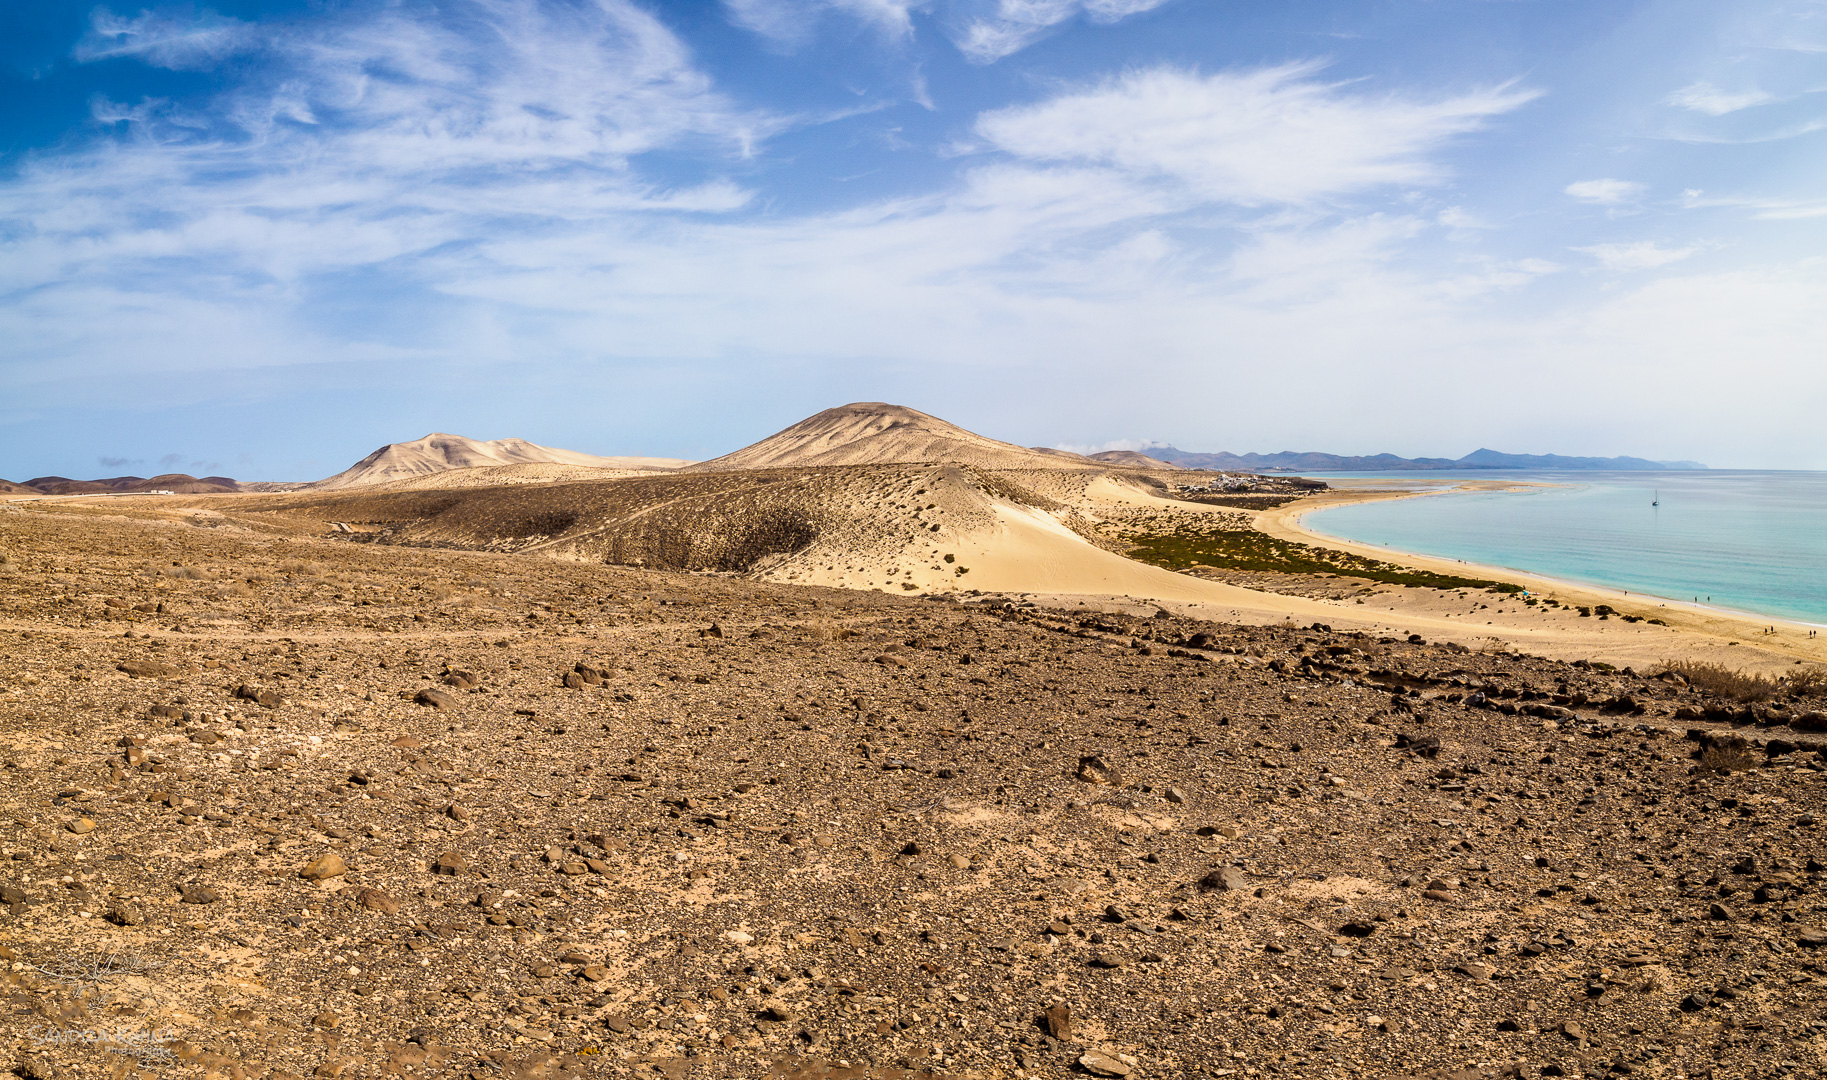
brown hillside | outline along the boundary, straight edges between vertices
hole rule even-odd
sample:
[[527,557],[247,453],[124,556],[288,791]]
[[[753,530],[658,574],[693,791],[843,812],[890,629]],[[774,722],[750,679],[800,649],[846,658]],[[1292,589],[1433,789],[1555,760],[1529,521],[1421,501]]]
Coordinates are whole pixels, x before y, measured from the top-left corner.
[[106,493],[115,489],[102,482],[78,480],[55,475],[34,478],[24,482],[24,486],[45,494],[58,495],[96,493]]
[[196,494],[231,493],[241,490],[234,479],[223,477],[199,478],[185,474],[163,474],[117,490],[130,491],[167,490],[177,493]]
[[689,463],[679,459],[636,457],[604,457],[538,445],[516,437],[484,442],[446,433],[433,433],[415,441],[384,445],[345,471],[308,486],[314,490],[336,490],[380,484],[459,469],[531,463],[548,463],[616,470],[667,471]]
[[1136,451],[1114,450],[1089,455],[1090,459],[1112,465],[1134,468],[1178,470],[1183,467],[1154,458]]
[[865,401],[827,409],[761,441],[727,455],[691,467],[695,472],[762,468],[948,462],[987,468],[1095,468],[1100,466],[1081,457],[1057,451],[1038,451],[985,437],[908,407]]

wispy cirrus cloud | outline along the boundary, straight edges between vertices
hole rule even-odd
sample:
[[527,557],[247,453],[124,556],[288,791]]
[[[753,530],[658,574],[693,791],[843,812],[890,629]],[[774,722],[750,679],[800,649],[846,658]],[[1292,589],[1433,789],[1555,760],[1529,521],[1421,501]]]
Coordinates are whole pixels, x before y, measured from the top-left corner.
[[877,29],[891,40],[904,41],[913,36],[915,11],[937,10],[953,45],[973,63],[989,64],[1015,54],[1078,18],[1095,25],[1109,25],[1165,5],[1172,0],[721,0],[731,22],[789,47],[799,47],[811,40],[820,22],[831,14],[842,15]]
[[724,7],[735,24],[784,44],[799,45],[810,39],[818,22],[828,14],[842,14],[873,27],[891,39],[905,39],[913,32],[912,11],[924,5],[923,0],[723,0]]
[[1017,53],[1071,20],[1082,16],[1092,23],[1108,25],[1162,6],[1170,0],[995,0],[994,10],[966,17],[952,37],[955,44],[974,63],[988,64]]
[[[1202,75],[1166,67],[1061,91],[1039,102],[980,115],[977,155],[960,156],[954,177],[924,193],[795,216],[752,210],[750,189],[712,174],[670,184],[652,177],[643,154],[695,150],[701,174],[761,151],[787,121],[733,105],[693,64],[686,48],[638,8],[610,1],[547,6],[527,0],[468,0],[469,20],[427,22],[405,7],[380,8],[370,20],[271,29],[261,47],[276,61],[184,116],[149,103],[125,118],[133,133],[31,164],[0,190],[0,283],[17,301],[0,309],[0,337],[16,341],[12,382],[70,378],[66,355],[169,371],[319,364],[326,355],[359,364],[416,363],[445,352],[487,361],[526,354],[713,355],[750,348],[805,355],[872,355],[887,340],[914,351],[956,356],[1076,348],[1109,335],[1095,323],[1114,308],[1228,288],[1243,302],[1286,306],[1357,289],[1424,227],[1408,217],[1324,220],[1375,188],[1438,183],[1447,145],[1533,96],[1509,88],[1428,99],[1318,81],[1316,65]],[[1178,217],[1205,205],[1262,213],[1298,207],[1298,221],[1255,220],[1234,252],[1182,236]]]
[[1639,182],[1610,178],[1572,182],[1564,188],[1564,193],[1581,202],[1597,205],[1616,206],[1636,201],[1646,190],[1646,185]]
[[1306,204],[1382,186],[1435,184],[1445,177],[1435,153],[1453,138],[1485,127],[1493,118],[1535,99],[1537,92],[1505,86],[1431,100],[1367,94],[1313,78],[1321,65],[1307,63],[1208,75],[1168,67],[1141,71],[1041,102],[989,112],[979,119],[975,130],[991,146],[1026,159],[1104,165],[1138,177],[1169,180],[1204,198],[1251,206]]
[[258,46],[260,33],[250,24],[208,12],[187,11],[181,14],[161,11],[143,11],[131,18],[118,15],[104,7],[93,11],[88,32],[73,48],[72,57],[82,63],[130,57],[152,65],[176,69],[195,69],[210,66],[226,56]]
[[1709,116],[1718,117],[1777,100],[1774,96],[1761,90],[1726,91],[1707,82],[1701,81],[1690,84],[1671,94],[1667,100],[1670,104]]
[[1827,217],[1827,200],[1804,198],[1785,198],[1754,196],[1713,196],[1697,189],[1689,189],[1683,193],[1683,206],[1688,209],[1726,208],[1748,210],[1753,218],[1761,220],[1800,220]]
[[1572,249],[1595,258],[1604,269],[1618,271],[1640,271],[1656,269],[1686,259],[1700,250],[1698,246],[1665,248],[1652,241],[1605,243],[1579,247]]
[[86,151],[30,161],[0,192],[0,212],[15,252],[32,252],[37,259],[9,260],[0,277],[14,283],[72,277],[84,267],[132,269],[135,260],[238,255],[239,269],[281,279],[307,268],[372,264],[487,235],[509,221],[532,228],[614,212],[721,212],[745,205],[750,195],[730,180],[709,177],[683,186],[642,176],[630,159],[653,150],[704,147],[737,161],[785,122],[730,103],[692,63],[686,48],[647,12],[621,0],[547,6],[530,0],[459,0],[469,18],[430,20],[411,7],[388,5],[368,17],[266,28],[259,46],[271,60],[249,81],[227,88],[210,106],[180,110],[154,100],[131,106],[97,102],[97,119],[130,126],[131,137],[99,142]]

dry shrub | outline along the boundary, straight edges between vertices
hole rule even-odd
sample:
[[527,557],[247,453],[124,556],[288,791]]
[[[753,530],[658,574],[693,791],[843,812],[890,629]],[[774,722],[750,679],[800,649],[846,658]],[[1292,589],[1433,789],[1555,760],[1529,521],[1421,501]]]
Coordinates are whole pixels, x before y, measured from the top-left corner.
[[856,631],[850,628],[838,626],[827,619],[819,618],[806,623],[806,633],[814,640],[824,642],[840,641],[856,636]]
[[239,581],[230,581],[217,586],[211,594],[213,598],[218,600],[244,597],[250,595],[251,591],[245,584]]
[[1667,967],[1660,965],[1652,965],[1641,968],[1634,983],[1636,991],[1645,994],[1662,994],[1671,992],[1676,986],[1671,972]]
[[[1800,696],[1811,696],[1827,694],[1827,668],[1815,667],[1798,671],[1789,677],[1788,683],[1791,693]],[[4,560],[0,558],[0,566],[4,565]]]
[[146,569],[149,576],[158,576],[176,580],[203,581],[211,580],[210,576],[203,568],[175,564],[171,565],[149,564]]
[[1698,766],[1703,772],[1728,773],[1751,770],[1757,766],[1758,760],[1747,744],[1740,740],[1727,743],[1716,743],[1703,750],[1698,760]]
[[1664,662],[1660,672],[1677,673],[1696,689],[1743,703],[1754,703],[1770,701],[1780,689],[1777,681],[1766,676],[1733,670],[1718,664],[1689,660]]

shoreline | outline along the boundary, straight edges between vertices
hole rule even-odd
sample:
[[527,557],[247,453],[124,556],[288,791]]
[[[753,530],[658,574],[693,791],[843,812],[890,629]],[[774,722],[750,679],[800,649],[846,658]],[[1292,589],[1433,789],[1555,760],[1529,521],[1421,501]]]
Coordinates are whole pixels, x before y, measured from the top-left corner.
[[[1563,579],[1527,570],[1423,554],[1333,536],[1308,526],[1304,520],[1310,514],[1344,505],[1430,496],[1468,490],[1514,490],[1545,484],[1493,481],[1426,491],[1402,491],[1383,489],[1335,489],[1257,514],[1254,527],[1274,538],[1342,551],[1433,572],[1488,577],[1523,585],[1531,594],[1557,599],[1564,605],[1608,605],[1622,612],[1664,619],[1669,631],[1698,638],[1701,652],[1728,657],[1752,652],[1785,659],[1787,667],[1801,661],[1827,662],[1827,636],[1808,638],[1808,632],[1823,629],[1821,625],[1783,617],[1746,613],[1645,593],[1627,592],[1619,588]],[[1596,624],[1579,631],[1597,631],[1611,622],[1579,617],[1578,622]]]

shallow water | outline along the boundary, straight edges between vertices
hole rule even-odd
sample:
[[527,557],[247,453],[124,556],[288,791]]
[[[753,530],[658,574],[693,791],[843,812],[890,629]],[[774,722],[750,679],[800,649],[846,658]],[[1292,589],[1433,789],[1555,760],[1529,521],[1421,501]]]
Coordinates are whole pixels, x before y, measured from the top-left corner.
[[1343,484],[1428,490],[1467,479],[1544,482],[1555,486],[1503,492],[1448,491],[1423,497],[1344,506],[1307,515],[1302,524],[1316,532],[1400,550],[1493,565],[1546,576],[1777,617],[1827,624],[1827,472],[1707,470],[1703,471],[1639,473],[1546,473],[1503,470],[1457,473],[1315,474],[1328,481],[1375,479],[1379,484]]

